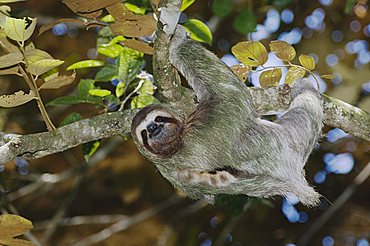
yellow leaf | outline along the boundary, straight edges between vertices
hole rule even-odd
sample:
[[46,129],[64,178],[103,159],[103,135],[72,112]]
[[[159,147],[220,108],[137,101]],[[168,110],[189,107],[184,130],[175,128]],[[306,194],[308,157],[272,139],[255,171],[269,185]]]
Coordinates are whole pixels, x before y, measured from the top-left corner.
[[282,74],[281,68],[276,68],[274,69],[262,72],[259,77],[259,80],[261,87],[268,87],[277,86],[281,78]]
[[302,54],[302,55],[299,56],[299,60],[302,66],[309,70],[311,70],[315,69],[315,62],[312,56]]
[[304,77],[306,73],[306,72],[303,68],[297,67],[290,67],[288,71],[285,78],[285,84],[292,84],[297,80]]
[[20,52],[20,49],[15,45],[11,42],[10,41],[7,37],[4,29],[2,27],[0,30],[0,44],[3,49],[9,53],[18,52]]
[[39,89],[57,89],[64,86],[71,84],[74,81],[76,73],[74,73],[70,76],[64,75],[53,78],[46,81],[41,85]]
[[[24,94],[26,93],[21,90],[20,91],[13,93],[15,94],[8,95],[4,95],[0,96],[0,107],[15,107],[26,103],[36,98],[32,90],[31,92],[30,90],[29,94]],[[1,235],[0,237],[1,239]]]
[[[7,36],[11,39],[19,42],[23,42],[28,39],[30,38],[33,33],[36,26],[37,20],[37,18],[32,18],[28,17],[26,18],[20,19],[9,17],[7,15],[5,22],[5,32]],[[31,22],[28,26],[27,22]]]
[[236,44],[236,45],[232,47],[232,52],[237,59],[245,65],[247,66],[256,67],[262,65],[266,62],[268,58],[268,54],[266,49],[263,45],[263,44],[257,41],[243,41],[245,42],[240,42]]
[[14,238],[23,234],[33,228],[32,222],[20,216],[11,214],[4,214],[0,215],[0,245],[4,245],[25,246],[33,246],[34,244],[28,241]]
[[248,77],[249,74],[251,70],[251,68],[247,66],[245,66],[241,64],[242,65],[235,65],[231,67],[231,69],[236,76],[243,82],[245,82]]
[[18,52],[13,52],[15,53],[11,53],[1,56],[0,57],[0,68],[3,68],[12,66],[17,64],[23,61],[23,57],[22,53]]
[[324,79],[334,79],[335,77],[335,75],[333,74],[327,74],[319,76]]
[[296,55],[296,51],[295,50],[291,45],[284,41],[279,41],[275,40],[277,41],[271,41],[269,45],[271,50],[271,51],[275,53],[277,57],[284,61],[290,61],[294,59]]
[[64,63],[65,62],[57,59],[44,59],[35,62],[31,64],[27,67],[28,71],[34,75],[38,76]]

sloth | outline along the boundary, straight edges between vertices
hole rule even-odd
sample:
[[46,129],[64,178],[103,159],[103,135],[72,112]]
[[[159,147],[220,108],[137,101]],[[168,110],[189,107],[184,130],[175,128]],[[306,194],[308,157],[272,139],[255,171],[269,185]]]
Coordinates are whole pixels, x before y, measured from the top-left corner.
[[193,199],[206,198],[211,200],[216,194],[243,194],[254,197],[266,198],[274,196],[284,196],[295,195],[305,206],[314,206],[318,204],[320,196],[306,181],[303,168],[321,133],[323,114],[323,107],[321,95],[306,78],[295,82],[291,89],[292,102],[287,112],[273,122],[259,118],[246,85],[240,81],[226,65],[200,44],[188,38],[185,30],[179,24],[171,40],[170,51],[170,62],[184,77],[195,92],[198,104],[194,112],[187,115],[178,109],[166,104],[151,105],[144,108],[133,118],[131,131],[133,139],[142,155],[153,162],[162,175],[176,187]]

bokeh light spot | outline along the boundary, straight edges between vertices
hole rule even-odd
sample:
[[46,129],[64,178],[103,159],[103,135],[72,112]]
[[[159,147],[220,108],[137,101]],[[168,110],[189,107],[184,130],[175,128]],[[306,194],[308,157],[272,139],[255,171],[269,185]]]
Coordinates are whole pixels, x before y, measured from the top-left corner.
[[318,172],[314,175],[314,179],[315,183],[320,184],[324,183],[326,179],[326,172],[324,171],[320,171]]
[[292,10],[288,9],[284,9],[281,13],[281,18],[284,23],[289,24],[293,22],[294,20],[294,14]]
[[61,36],[66,34],[68,30],[68,29],[67,25],[63,23],[60,23],[56,25],[52,28],[52,33],[57,36]]
[[325,236],[322,240],[322,246],[332,246],[334,245],[334,241],[333,237],[329,236]]

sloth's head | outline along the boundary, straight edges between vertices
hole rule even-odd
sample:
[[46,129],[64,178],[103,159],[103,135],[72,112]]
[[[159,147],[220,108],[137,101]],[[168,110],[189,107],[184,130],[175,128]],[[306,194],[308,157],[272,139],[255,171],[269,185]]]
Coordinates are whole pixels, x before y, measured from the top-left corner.
[[168,158],[178,152],[183,146],[183,136],[185,127],[184,122],[169,106],[159,105],[151,105],[144,108],[138,113],[134,117],[132,122],[131,133],[135,142],[147,151],[159,157]]

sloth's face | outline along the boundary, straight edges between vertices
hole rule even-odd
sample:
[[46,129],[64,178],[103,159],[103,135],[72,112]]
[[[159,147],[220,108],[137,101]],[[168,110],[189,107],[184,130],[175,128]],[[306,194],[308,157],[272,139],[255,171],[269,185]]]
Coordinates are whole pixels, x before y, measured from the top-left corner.
[[147,150],[156,155],[163,157],[170,157],[183,147],[183,136],[184,126],[182,122],[171,114],[165,108],[158,105],[150,106],[143,109],[134,117],[132,125],[132,134],[135,134],[138,141]]

